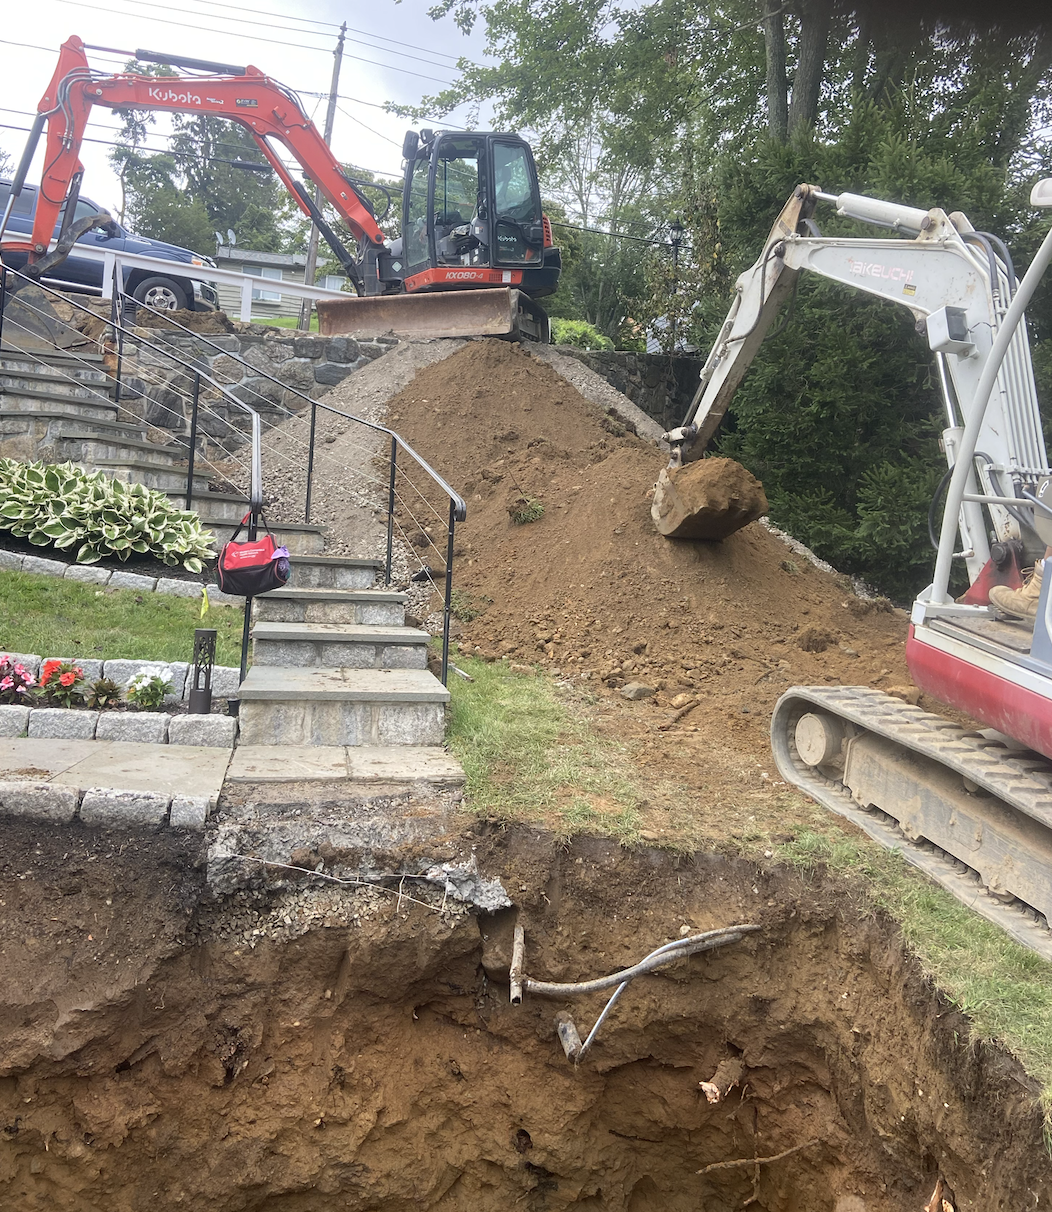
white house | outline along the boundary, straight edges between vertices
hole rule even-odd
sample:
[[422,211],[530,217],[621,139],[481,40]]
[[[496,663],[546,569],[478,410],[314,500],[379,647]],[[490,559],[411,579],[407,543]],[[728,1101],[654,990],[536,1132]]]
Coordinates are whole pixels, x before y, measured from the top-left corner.
[[[282,281],[303,283],[307,255],[259,252],[234,246],[222,245],[217,250],[216,259],[220,268],[255,276],[261,279],[260,288],[252,290],[252,312],[254,318],[263,319],[276,316],[299,317],[301,299],[287,294],[283,296],[279,285]],[[237,287],[220,283],[218,287],[221,308],[233,316],[240,313],[240,293]],[[315,285],[337,290],[346,288],[347,279],[341,275],[322,275],[317,278]]]

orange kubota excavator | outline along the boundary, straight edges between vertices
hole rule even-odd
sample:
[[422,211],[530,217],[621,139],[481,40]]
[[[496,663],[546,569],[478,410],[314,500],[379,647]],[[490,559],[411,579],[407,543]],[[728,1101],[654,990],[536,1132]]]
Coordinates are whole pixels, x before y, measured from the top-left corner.
[[[54,266],[93,219],[74,220],[83,171],[78,152],[93,105],[221,116],[247,127],[271,167],[305,213],[313,219],[354,286],[357,297],[318,303],[323,334],[367,330],[427,335],[498,335],[516,333],[547,342],[548,317],[533,301],[556,290],[562,262],[542,206],[530,145],[513,133],[408,131],[403,146],[402,236],[389,242],[380,228],[370,201],[348,178],[293,92],[253,66],[241,67],[138,50],[135,59],[184,69],[188,74],[161,78],[132,72],[108,75],[90,69],[85,52],[92,48],[73,35],[61,48],[58,65],[41,102],[0,223],[1,238],[25,180],[41,134],[47,129],[45,163],[31,236],[24,242],[4,240],[4,249],[24,253],[30,270]],[[304,184],[294,179],[274,145],[287,149],[355,237],[357,248],[350,252],[326,222]]]

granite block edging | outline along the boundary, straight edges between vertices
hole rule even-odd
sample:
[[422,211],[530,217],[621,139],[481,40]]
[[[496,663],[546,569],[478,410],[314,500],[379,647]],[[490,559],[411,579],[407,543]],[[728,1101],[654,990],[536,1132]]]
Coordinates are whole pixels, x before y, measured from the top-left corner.
[[18,705],[0,706],[0,738],[29,737],[43,739],[115,741],[138,743],[201,746],[213,748],[235,748],[239,733],[239,721],[234,717],[216,714],[171,715],[164,712],[139,712],[93,711],[75,708],[36,708]]
[[81,789],[53,783],[5,780],[0,782],[0,817],[11,817],[51,823],[70,824],[77,820],[89,827],[118,828],[171,828],[199,832],[205,829],[208,815],[213,805],[209,797],[175,796],[154,792],[93,787]]
[[22,571],[54,576],[86,584],[132,589],[142,592],[156,592],[176,596],[197,599],[201,597],[202,588],[207,589],[209,605],[244,605],[244,597],[222,593],[216,585],[165,577],[155,578],[135,573],[102,569],[91,565],[66,564],[60,561],[0,550],[0,571]]

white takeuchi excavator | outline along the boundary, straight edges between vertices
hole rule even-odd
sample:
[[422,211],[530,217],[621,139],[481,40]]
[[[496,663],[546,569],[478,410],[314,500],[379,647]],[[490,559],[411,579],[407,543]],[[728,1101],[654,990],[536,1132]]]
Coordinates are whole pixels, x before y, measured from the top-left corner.
[[[1052,541],[1052,475],[1046,455],[1024,315],[1035,288],[1052,258],[1051,229],[1021,282],[1017,281],[1008,251],[998,238],[975,230],[963,214],[919,209],[850,193],[833,196],[801,184],[783,208],[756,263],[739,278],[733,304],[704,366],[698,391],[683,425],[665,435],[673,454],[655,493],[653,518],[660,531],[685,464],[700,457],[800,271],[807,270],[909,308],[936,358],[946,415],[942,441],[948,465],[934,578],[914,602],[906,648],[909,671],[919,689],[982,723],[974,732],[868,687],[793,687],[781,696],[773,714],[772,745],[781,775],[919,866],[966,903],[1046,958],[1052,957],[1052,576],[1043,576],[1035,626],[1003,617],[990,604],[989,589],[996,584],[1020,587],[1020,566],[1041,558]],[[839,214],[893,230],[894,237],[830,238],[821,236],[811,218],[817,203],[832,203]],[[948,589],[953,559],[964,560],[971,588],[955,602]],[[1052,178],[1033,186],[1031,205],[1052,208]]]

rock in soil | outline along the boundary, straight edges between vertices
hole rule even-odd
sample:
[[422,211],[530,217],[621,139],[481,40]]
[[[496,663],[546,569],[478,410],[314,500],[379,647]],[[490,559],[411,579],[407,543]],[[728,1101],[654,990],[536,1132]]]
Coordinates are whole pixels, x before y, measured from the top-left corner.
[[737,462],[726,458],[707,458],[676,468],[661,469],[651,512],[657,531],[668,538],[722,540],[767,513],[768,503],[761,482]]

